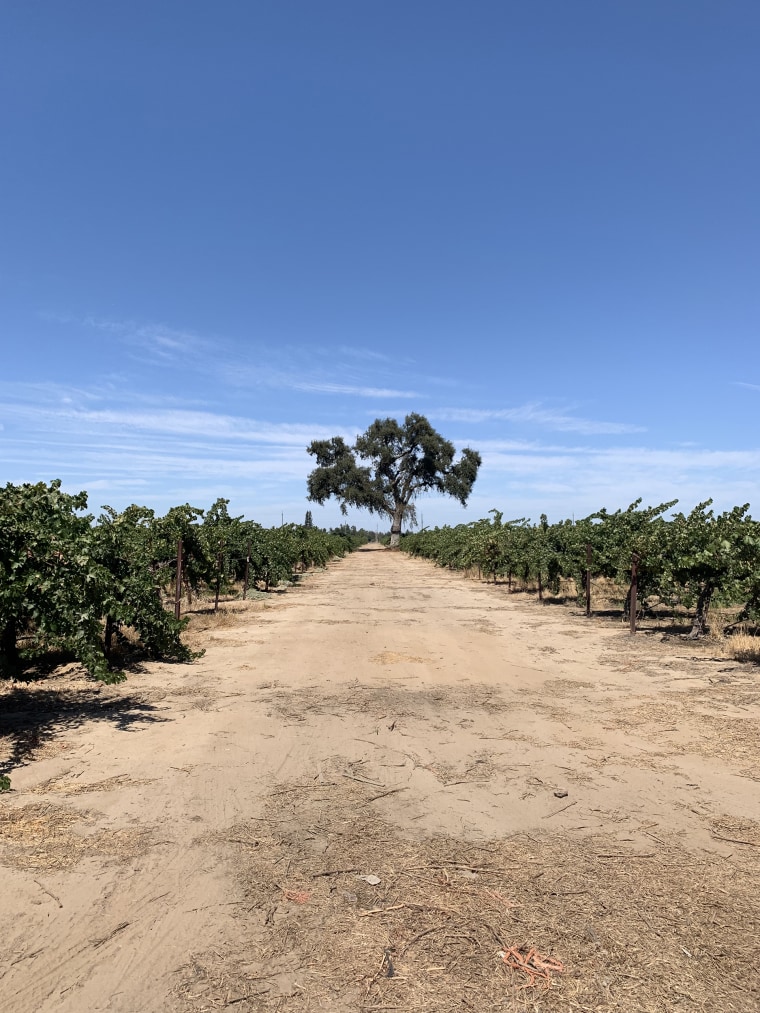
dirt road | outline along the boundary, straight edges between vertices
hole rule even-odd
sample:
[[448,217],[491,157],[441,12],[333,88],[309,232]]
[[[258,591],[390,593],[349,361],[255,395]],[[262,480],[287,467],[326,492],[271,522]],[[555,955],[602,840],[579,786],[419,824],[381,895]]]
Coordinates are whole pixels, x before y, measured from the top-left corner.
[[[0,1009],[23,1013],[299,1010],[716,1010],[746,1013],[760,1009],[757,878],[760,854],[760,685],[757,670],[700,654],[684,643],[667,648],[475,582],[394,553],[365,550],[314,574],[266,605],[244,605],[208,635],[206,657],[192,665],[149,664],[122,686],[100,690],[71,674],[4,695],[6,722],[24,718],[12,793],[0,799],[3,958]],[[531,946],[554,962],[535,963],[510,969]]]

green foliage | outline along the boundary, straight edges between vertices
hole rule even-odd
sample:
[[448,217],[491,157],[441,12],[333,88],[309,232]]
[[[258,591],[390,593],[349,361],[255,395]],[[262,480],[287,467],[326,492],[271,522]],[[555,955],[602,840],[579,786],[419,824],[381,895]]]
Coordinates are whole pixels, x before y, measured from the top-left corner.
[[6,775],[0,775],[0,793],[7,792],[11,790],[11,782],[10,778]]
[[393,418],[376,419],[350,448],[341,437],[312,442],[307,451],[317,460],[317,466],[307,479],[309,499],[322,504],[333,496],[339,501],[343,514],[350,505],[392,518],[391,537],[399,535],[403,519],[414,521],[414,499],[423,492],[435,491],[452,496],[464,505],[469,496],[481,462],[479,454],[467,447],[455,463],[455,446],[440,435],[422,415],[408,414],[402,426]]
[[705,632],[709,609],[716,597],[729,604],[744,599],[744,613],[751,608],[754,587],[758,572],[758,526],[748,515],[749,504],[739,506],[716,516],[711,508],[712,501],[708,500],[694,508],[688,515],[676,514],[668,526],[667,551],[663,557],[660,577],[661,593],[676,595],[687,605],[697,607],[693,635]]
[[335,545],[343,545],[343,552],[348,552],[353,551],[363,545],[375,540],[375,533],[368,530],[345,523],[337,527],[330,529],[329,535],[335,539]]
[[[123,674],[111,669],[108,656],[125,626],[135,630],[144,648],[153,656],[189,660],[194,656],[180,641],[181,624],[162,607],[161,575],[157,560],[161,553],[161,531],[157,533],[152,511],[134,505],[120,514],[106,506],[97,524],[86,514],[87,494],[63,494],[58,480],[49,484],[7,486],[0,493],[0,675],[17,675],[23,660],[30,660],[53,649],[71,654],[95,677],[106,682],[122,681]],[[23,652],[18,649],[18,637],[24,636]]]
[[156,567],[173,569],[176,579],[176,558],[178,542],[181,538],[183,545],[183,579],[189,591],[197,591],[205,584],[211,581],[214,571],[214,560],[200,523],[204,515],[204,510],[185,504],[170,509],[163,518],[158,518],[153,528],[150,543],[153,556],[153,562]]
[[143,647],[152,657],[188,662],[197,656],[182,643],[180,635],[186,624],[184,620],[177,621],[163,606],[162,591],[162,574],[166,571],[155,564],[154,511],[133,505],[120,514],[106,505],[93,533],[96,553],[99,562],[110,578],[104,586],[101,601],[102,614],[105,618],[105,653],[110,656],[113,637],[122,638],[124,628],[131,628],[136,632]]
[[668,524],[663,517],[678,501],[672,501],[641,509],[640,498],[624,510],[619,510],[611,514],[603,509],[581,522],[593,550],[593,564],[595,573],[623,584],[630,578],[631,562],[634,553],[638,558],[638,577],[639,591],[643,594],[655,591],[659,585],[663,562],[667,551]]
[[354,548],[351,539],[339,534],[326,532],[318,528],[291,524],[270,529],[266,529],[257,524],[251,523],[247,529],[251,547],[250,580],[263,584],[266,590],[292,579],[296,573],[304,571],[313,566],[324,566],[331,558],[343,556]]
[[264,528],[260,525],[254,523],[251,544],[251,566],[253,577],[257,582],[262,582],[266,591],[289,579],[293,576],[296,565],[299,561],[299,548],[296,543],[294,526],[290,525],[270,530]]
[[688,514],[677,513],[669,520],[665,517],[676,501],[642,509],[640,499],[627,508],[610,514],[604,509],[578,521],[565,520],[551,526],[543,514],[537,526],[521,519],[504,523],[500,511],[491,511],[494,517],[455,527],[445,527],[406,536],[401,546],[407,551],[453,569],[476,569],[486,577],[517,577],[557,592],[561,578],[573,578],[580,592],[587,556],[587,545],[591,547],[592,575],[607,577],[624,587],[630,582],[632,558],[636,557],[640,600],[653,593],[667,601],[696,607],[693,635],[704,633],[709,606],[714,600],[741,608],[737,621],[760,621],[760,526],[749,517],[745,505],[715,516],[708,500]]
[[217,593],[225,594],[229,592],[237,575],[237,562],[244,553],[244,536],[245,528],[242,517],[231,517],[228,511],[229,499],[219,498],[206,513],[201,524],[200,539],[205,564],[203,571],[206,583]]
[[244,574],[250,545],[249,582],[267,589],[295,578],[295,574],[352,550],[357,539],[340,532],[330,534],[312,526],[288,525],[271,529],[229,514],[227,499],[218,499],[207,512],[187,504],[173,508],[157,519],[151,509],[133,505],[120,513],[106,505],[97,522],[86,512],[87,494],[63,494],[60,481],[7,487],[0,491],[0,677],[17,676],[25,663],[54,649],[78,659],[92,675],[105,682],[121,681],[125,676],[109,665],[118,645],[126,643],[128,630],[149,656],[186,662],[198,657],[180,639],[187,620],[177,620],[164,604],[165,592],[175,593],[178,540],[183,542],[183,576],[187,593],[229,594]]
[[0,493],[0,676],[12,676],[18,671],[21,662],[15,639],[22,633],[28,636],[24,656],[33,656],[54,647],[70,652],[98,678],[107,679],[110,674],[102,643],[102,602],[111,580],[109,572],[99,561],[90,516],[82,513],[88,504],[85,492],[74,495],[63,493],[58,479],[47,486],[43,483],[6,486]]

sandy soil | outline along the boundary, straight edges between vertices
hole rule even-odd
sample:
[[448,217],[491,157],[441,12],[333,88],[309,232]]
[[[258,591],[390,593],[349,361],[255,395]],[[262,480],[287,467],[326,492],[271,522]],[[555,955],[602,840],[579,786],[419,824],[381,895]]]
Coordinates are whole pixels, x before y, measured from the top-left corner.
[[[121,686],[99,688],[73,671],[3,693],[4,746],[14,753],[13,792],[0,797],[3,962],[0,968],[0,1009],[23,1013],[298,1010],[704,1010],[746,1013],[760,1009],[760,790],[760,677],[756,668],[727,661],[685,642],[628,636],[625,632],[389,552],[365,550],[308,576],[293,590],[233,610],[204,633],[207,655],[193,665],[148,664]],[[537,977],[511,967],[532,946],[548,959]]]

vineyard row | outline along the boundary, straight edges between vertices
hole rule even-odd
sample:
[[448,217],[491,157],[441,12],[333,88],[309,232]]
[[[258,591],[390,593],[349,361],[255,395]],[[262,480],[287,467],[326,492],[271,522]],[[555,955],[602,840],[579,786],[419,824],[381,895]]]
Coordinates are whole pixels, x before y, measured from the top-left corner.
[[634,631],[638,609],[653,599],[671,606],[685,606],[694,610],[693,637],[706,633],[711,605],[733,610],[728,626],[760,624],[760,524],[749,516],[747,504],[716,515],[709,500],[697,506],[688,514],[672,512],[676,501],[642,509],[640,499],[626,509],[610,513],[603,509],[585,518],[549,524],[544,514],[536,525],[523,518],[505,522],[499,510],[491,511],[492,516],[469,524],[425,530],[405,536],[401,546],[406,552],[455,570],[477,570],[486,577],[535,582],[541,598],[545,588],[557,594],[562,580],[574,580],[581,604],[589,602],[591,577],[604,577],[629,588],[625,608]]
[[180,617],[176,593],[220,595],[230,593],[240,581],[267,590],[314,566],[322,566],[367,540],[367,534],[346,527],[330,532],[312,526],[308,514],[304,525],[287,524],[271,529],[228,513],[228,500],[218,499],[207,511],[187,505],[176,506],[160,517],[147,507],[131,506],[120,513],[106,505],[97,519],[87,512],[87,493],[66,494],[58,482],[7,486],[0,490],[0,678],[17,676],[27,662],[55,650],[80,661],[93,676],[105,681],[120,681],[124,676],[112,667],[115,645],[137,639],[142,650],[151,657],[185,661],[196,657],[180,639],[187,620]]

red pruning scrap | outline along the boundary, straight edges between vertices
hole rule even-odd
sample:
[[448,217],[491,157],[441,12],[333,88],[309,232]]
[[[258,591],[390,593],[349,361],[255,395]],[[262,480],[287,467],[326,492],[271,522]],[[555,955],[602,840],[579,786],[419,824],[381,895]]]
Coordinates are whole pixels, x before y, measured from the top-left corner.
[[519,947],[514,946],[505,951],[500,951],[499,955],[510,969],[524,972],[529,977],[529,981],[520,988],[526,988],[536,985],[537,981],[541,981],[547,989],[551,987],[551,973],[563,973],[564,967],[560,961],[540,954],[535,948],[530,948],[524,955]]

